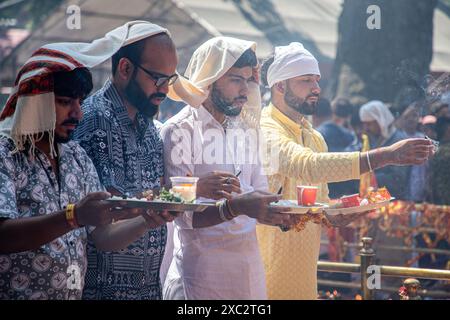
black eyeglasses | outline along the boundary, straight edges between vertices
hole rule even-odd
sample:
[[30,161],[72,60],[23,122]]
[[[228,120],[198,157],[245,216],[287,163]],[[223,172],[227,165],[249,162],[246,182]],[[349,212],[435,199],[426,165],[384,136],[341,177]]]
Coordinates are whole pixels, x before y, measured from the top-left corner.
[[149,70],[146,69],[139,64],[129,59],[132,63],[143,71],[149,76],[153,79],[156,87],[159,88],[163,86],[167,83],[169,84],[167,85],[172,85],[178,78],[178,74],[174,74],[169,76],[163,75],[159,73]]

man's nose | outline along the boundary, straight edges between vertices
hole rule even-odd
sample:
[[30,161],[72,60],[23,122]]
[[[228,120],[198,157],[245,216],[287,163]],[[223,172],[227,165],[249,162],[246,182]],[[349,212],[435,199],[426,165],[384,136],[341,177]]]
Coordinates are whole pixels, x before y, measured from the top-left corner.
[[311,91],[312,91],[313,94],[319,95],[321,93],[321,89],[318,82],[316,81],[314,85],[314,86]]
[[246,81],[242,81],[243,84],[241,85],[239,93],[242,96],[247,96],[249,91],[249,83]]

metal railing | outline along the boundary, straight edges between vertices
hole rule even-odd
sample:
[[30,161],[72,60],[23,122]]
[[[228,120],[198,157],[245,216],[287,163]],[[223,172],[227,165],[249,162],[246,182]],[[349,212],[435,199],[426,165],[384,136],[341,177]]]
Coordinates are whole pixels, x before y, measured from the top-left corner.
[[[380,289],[374,289],[369,286],[369,278],[371,274],[369,267],[373,265],[377,267],[381,275],[399,277],[410,277],[426,279],[450,280],[450,270],[444,270],[417,268],[400,267],[392,266],[377,266],[372,264],[375,256],[375,252],[372,247],[372,238],[364,237],[362,240],[362,247],[359,252],[360,260],[360,264],[352,263],[340,263],[334,262],[318,261],[318,271],[354,273],[359,273],[361,277],[361,281],[359,286],[364,300],[372,300],[374,297],[375,290],[382,290]],[[354,283],[333,281],[319,280],[319,284],[327,285],[332,283],[339,286],[349,288],[355,288],[358,286]],[[438,291],[437,296],[441,298],[444,293]],[[392,291],[394,288],[386,288],[382,291]]]
[[[430,248],[414,247],[401,246],[389,245],[379,245],[381,244],[377,245],[377,249],[390,250],[400,251],[407,252],[411,252],[427,254],[449,255],[450,257],[450,250]],[[354,243],[345,241],[343,242],[342,243],[343,247],[350,248],[355,248],[360,249],[362,246],[362,244]],[[320,243],[322,245],[328,245],[330,241],[326,240],[321,240]]]

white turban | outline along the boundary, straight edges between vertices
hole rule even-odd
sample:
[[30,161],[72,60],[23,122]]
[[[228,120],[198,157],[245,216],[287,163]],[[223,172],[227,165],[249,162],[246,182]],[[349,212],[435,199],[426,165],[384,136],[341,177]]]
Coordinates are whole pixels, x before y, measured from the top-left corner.
[[[168,97],[177,101],[184,101],[194,108],[199,106],[209,97],[209,87],[226,73],[234,64],[246,50],[250,49],[256,51],[256,42],[221,36],[210,39],[204,43],[193,53],[185,73],[186,78],[180,77],[178,79],[169,90]],[[259,117],[261,106],[259,84],[251,82],[249,88],[248,100],[242,111],[243,114],[252,113],[255,117]]]
[[382,136],[388,139],[391,133],[390,126],[395,121],[394,117],[388,107],[382,102],[377,100],[373,100],[365,104],[360,108],[359,113],[360,118],[362,122],[367,122],[376,121],[380,127]]
[[267,78],[268,86],[271,87],[278,82],[299,76],[311,74],[320,76],[320,72],[318,62],[310,52],[304,48],[302,44],[298,42],[292,42],[287,46],[281,46],[275,47],[274,56],[274,60],[268,69]]
[[[52,73],[59,71],[70,71],[82,67],[92,68],[110,58],[122,47],[151,36],[162,33],[169,34],[168,30],[157,25],[144,21],[131,21],[107,33],[103,38],[97,39],[90,43],[77,43],[73,42],[48,44],[38,49],[26,62],[19,72],[13,89],[0,116],[0,135],[12,138],[18,150],[23,150],[27,140],[34,147],[34,136],[39,133],[49,132],[51,142],[53,138],[56,120],[53,88]],[[50,147],[54,148],[52,142]]]

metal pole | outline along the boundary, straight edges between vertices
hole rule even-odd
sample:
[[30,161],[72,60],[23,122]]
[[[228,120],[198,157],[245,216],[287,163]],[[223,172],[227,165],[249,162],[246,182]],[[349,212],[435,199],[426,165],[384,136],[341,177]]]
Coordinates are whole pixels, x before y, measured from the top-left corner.
[[373,300],[374,296],[374,290],[368,288],[367,284],[368,280],[368,276],[367,272],[368,268],[372,263],[375,253],[372,247],[372,238],[368,237],[364,237],[360,240],[362,240],[362,247],[359,252],[361,267],[360,266],[361,276],[361,290],[363,294],[363,300]]
[[429,279],[437,279],[450,280],[450,270],[427,269],[423,268],[413,268],[390,266],[380,266],[380,270],[381,274],[386,276],[403,277],[411,277]]
[[[384,245],[377,245],[377,249],[395,250],[409,252],[413,252],[429,254],[450,255],[450,250],[441,249],[427,248],[416,248],[404,246]],[[361,248],[361,245],[356,243],[347,242],[343,242],[343,246],[347,248]],[[320,244],[323,245],[328,245],[330,241],[326,240],[321,240]]]
[[355,273],[360,273],[360,264],[354,263],[342,263],[336,262],[322,261],[318,261],[318,271],[333,272]]

